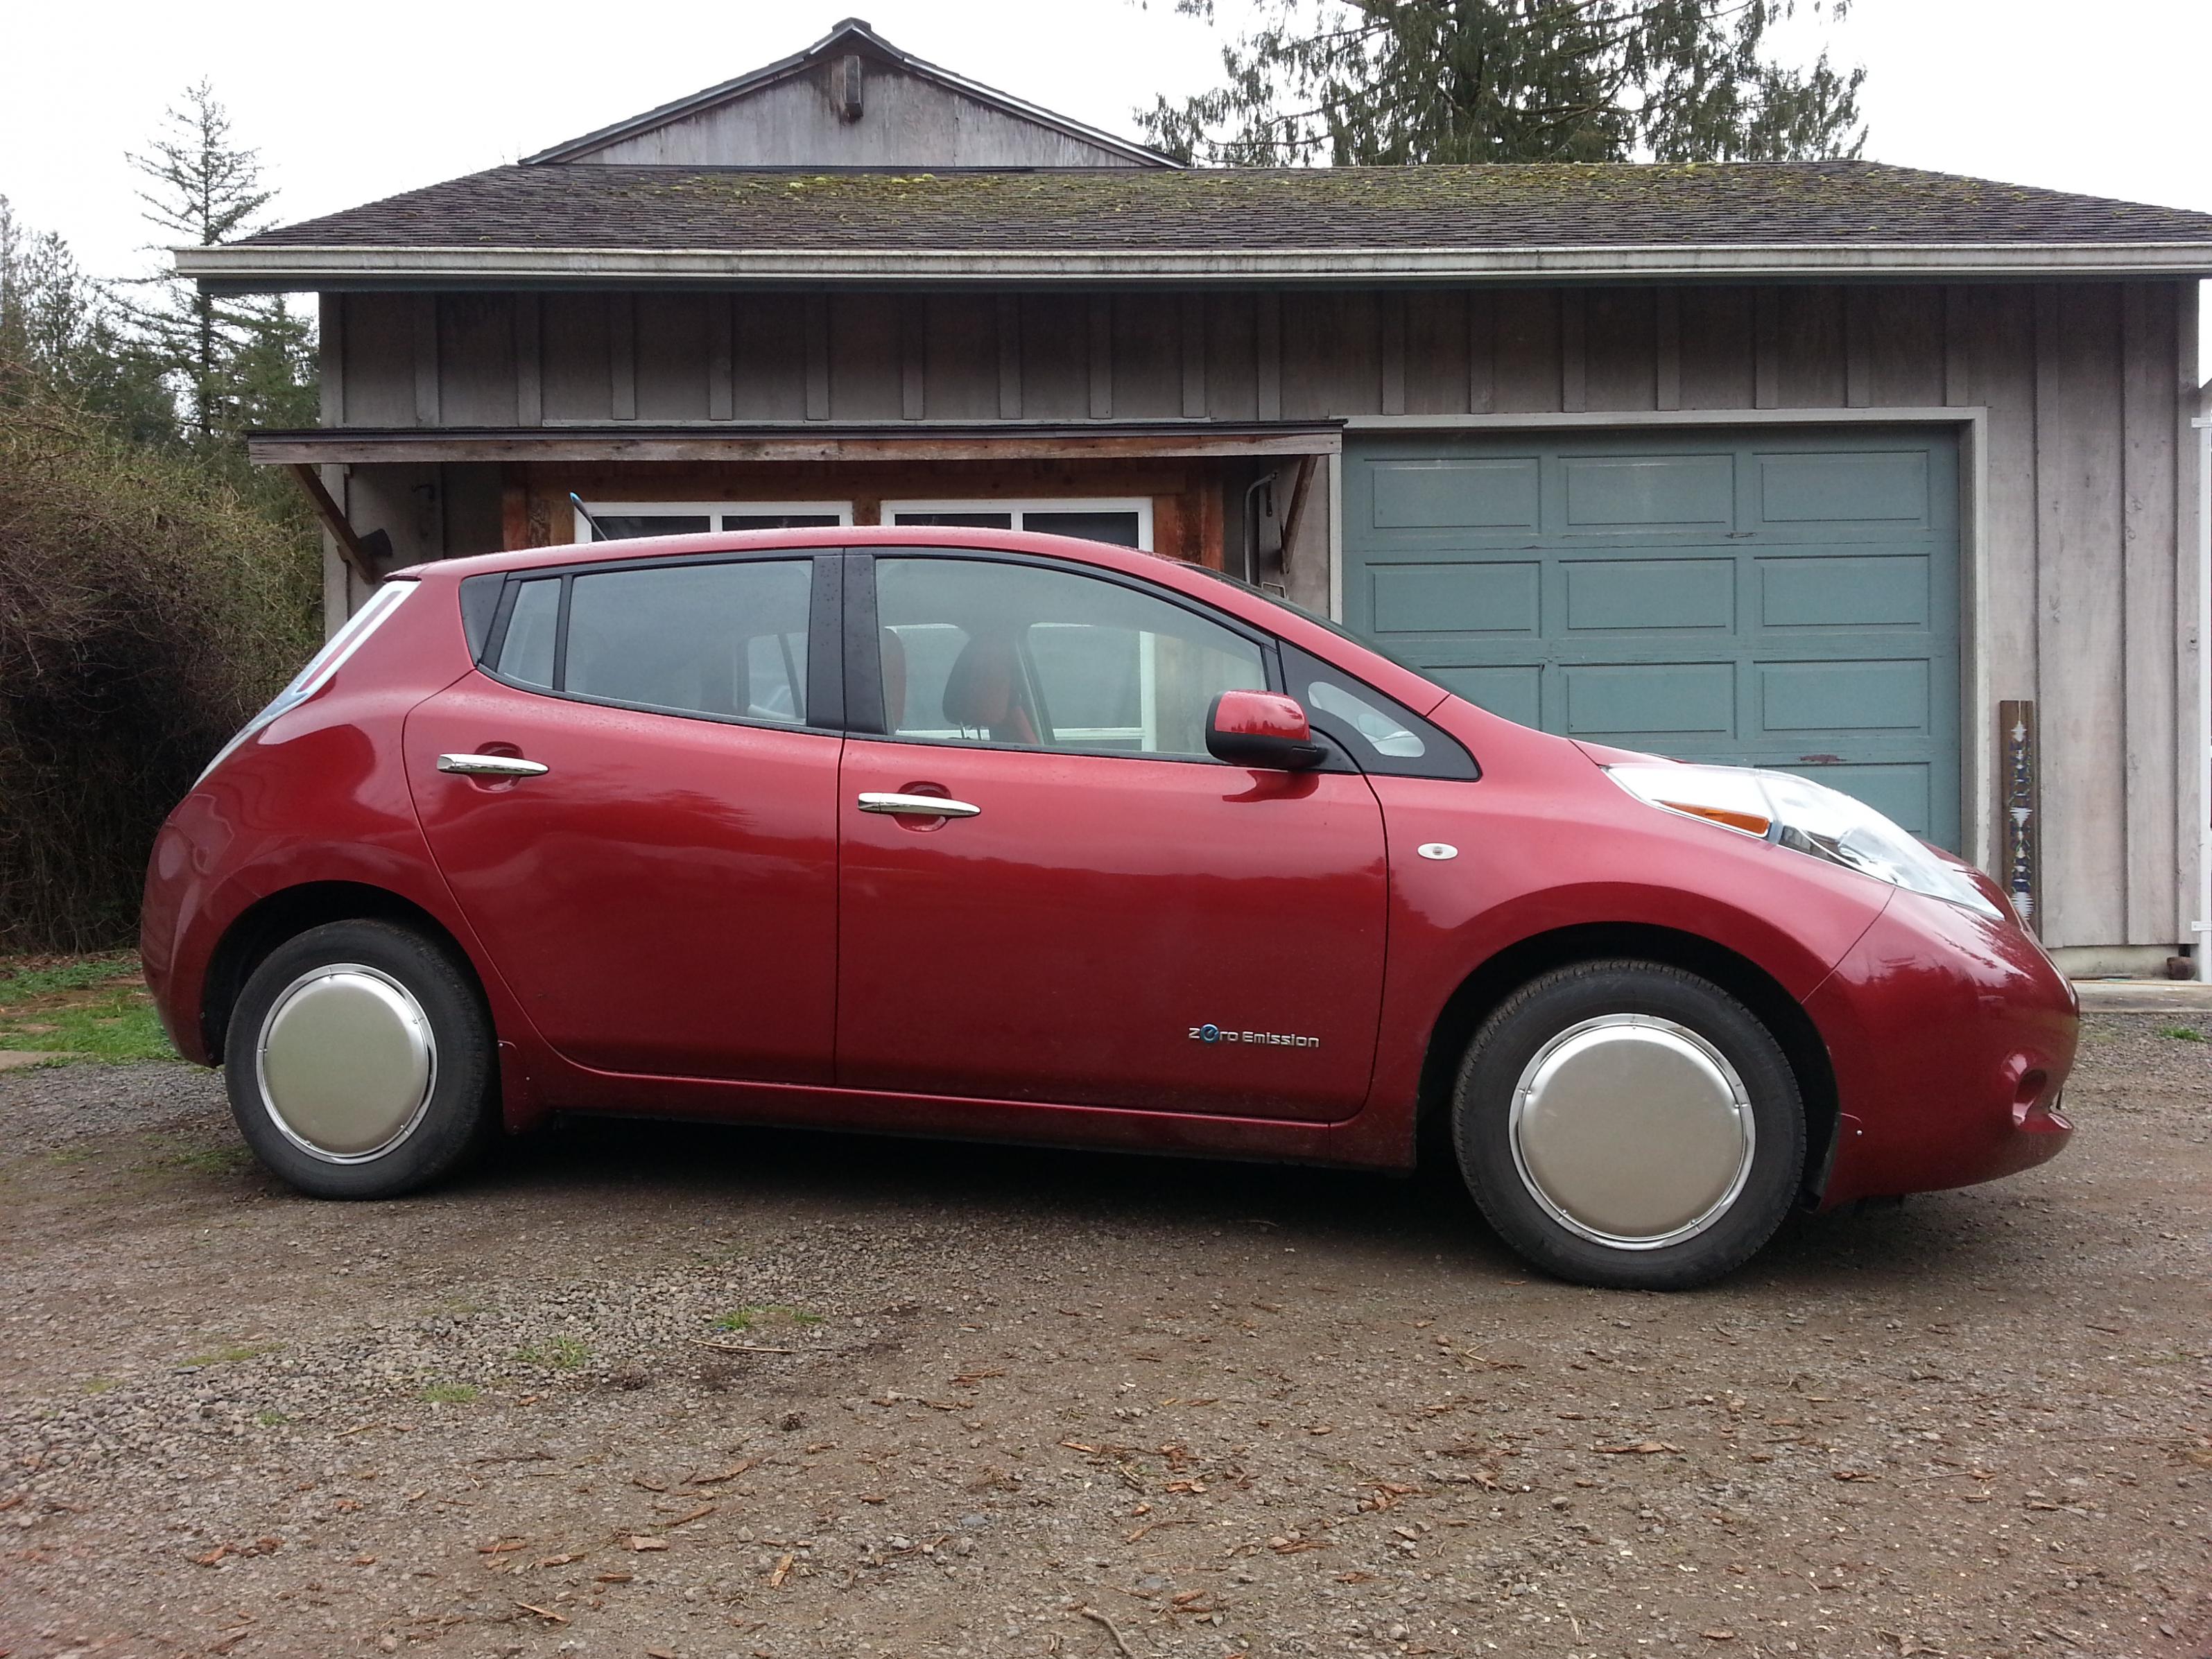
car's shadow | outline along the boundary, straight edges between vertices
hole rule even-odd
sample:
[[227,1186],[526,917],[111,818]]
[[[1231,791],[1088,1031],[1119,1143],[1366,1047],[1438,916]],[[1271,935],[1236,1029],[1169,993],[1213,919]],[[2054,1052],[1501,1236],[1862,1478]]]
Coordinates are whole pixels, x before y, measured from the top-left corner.
[[[1304,1247],[1453,1267],[1501,1280],[1534,1278],[1485,1223],[1446,1154],[1429,1157],[1410,1177],[1340,1169],[657,1120],[570,1118],[509,1145],[484,1170],[447,1192],[528,1203],[551,1194],[611,1202],[649,1190],[657,1203],[720,1214],[732,1206],[846,1219],[868,1216],[908,1223],[933,1217],[1187,1238],[1195,1249],[1213,1237],[1262,1235]],[[1858,1297],[1972,1287],[2005,1270],[2021,1240],[2002,1225],[1991,1191],[1926,1194],[1904,1204],[1791,1217],[1761,1253],[1718,1289],[1818,1292],[1844,1287]],[[2062,1216],[2044,1218],[2063,1233]]]

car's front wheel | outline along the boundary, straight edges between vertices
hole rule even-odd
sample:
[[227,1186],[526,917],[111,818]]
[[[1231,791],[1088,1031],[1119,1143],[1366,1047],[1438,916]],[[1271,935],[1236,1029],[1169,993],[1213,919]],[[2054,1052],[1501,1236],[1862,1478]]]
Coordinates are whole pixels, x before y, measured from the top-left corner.
[[1567,1280],[1617,1288],[1680,1290],[1711,1281],[1742,1264],[1772,1237],[1794,1201],[1807,1152],[1804,1109],[1792,1067],[1771,1034],[1740,1001],[1705,979],[1672,966],[1631,959],[1577,963],[1542,975],[1510,996],[1480,1026],[1461,1066],[1453,1103],[1453,1134],[1463,1176],[1484,1214],[1504,1239],[1530,1262]]
[[332,1198],[382,1198],[411,1191],[450,1173],[482,1146],[495,1125],[495,1040],[478,988],[447,951],[414,929],[364,918],[330,923],[305,932],[274,949],[249,977],[231,1014],[225,1053],[226,1083],[234,1116],[250,1148],[270,1170],[307,1194]]

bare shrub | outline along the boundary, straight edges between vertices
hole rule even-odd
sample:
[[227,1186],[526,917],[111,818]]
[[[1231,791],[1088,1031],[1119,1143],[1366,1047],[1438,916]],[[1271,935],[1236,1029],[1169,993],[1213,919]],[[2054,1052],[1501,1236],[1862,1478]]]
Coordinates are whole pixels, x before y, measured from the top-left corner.
[[159,823],[207,761],[314,649],[316,566],[312,545],[252,509],[202,460],[133,445],[28,375],[0,361],[0,950],[91,951],[133,939],[147,855]]

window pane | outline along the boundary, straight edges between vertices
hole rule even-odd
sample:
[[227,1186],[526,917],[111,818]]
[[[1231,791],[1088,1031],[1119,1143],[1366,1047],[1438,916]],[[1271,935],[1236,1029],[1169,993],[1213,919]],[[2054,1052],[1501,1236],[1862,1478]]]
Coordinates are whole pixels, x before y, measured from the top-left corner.
[[540,579],[521,583],[511,613],[495,670],[501,677],[526,684],[550,689],[553,683],[560,584],[557,580]]
[[1425,752],[1425,742],[1379,703],[1363,697],[1334,683],[1316,680],[1308,688],[1307,701],[1313,709],[1334,716],[1347,725],[1364,749],[1374,755],[1398,758],[1418,758]]
[[1263,689],[1266,672],[1259,647],[1186,609],[1118,584],[1065,571],[985,561],[882,558],[876,564],[887,720],[895,735],[933,740],[1194,757],[1205,756],[1205,717],[1214,696],[1225,689]]
[[597,528],[592,540],[599,541],[704,532],[713,529],[711,515],[618,514],[594,512],[589,517]]
[[739,512],[720,514],[720,527],[726,531],[804,528],[836,526],[843,521],[836,513],[764,514]]
[[672,711],[792,723],[805,721],[805,650],[811,574],[807,561],[781,560],[617,571],[577,577],[573,585],[565,690],[579,694]]
[[1078,538],[1132,549],[1139,547],[1139,514],[1133,511],[1050,511],[1028,510],[1023,514],[1023,528],[1028,531]]
[[969,511],[898,511],[894,515],[895,523],[901,526],[943,526],[975,528],[1012,529],[1013,526],[1012,512]]

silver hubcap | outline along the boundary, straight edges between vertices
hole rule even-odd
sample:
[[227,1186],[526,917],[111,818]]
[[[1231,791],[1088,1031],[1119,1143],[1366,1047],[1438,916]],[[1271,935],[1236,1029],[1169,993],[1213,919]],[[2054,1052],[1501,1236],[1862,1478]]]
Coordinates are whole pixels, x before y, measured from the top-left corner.
[[427,1015],[410,991],[391,976],[363,964],[339,963],[316,968],[295,981],[276,999],[263,1023],[256,1056],[262,1104],[279,1132],[307,1154],[333,1164],[358,1164],[386,1155],[412,1134],[426,1114],[436,1078],[435,1042]]
[[1583,1237],[1618,1249],[1653,1249],[1694,1237],[1723,1216],[1742,1190],[1753,1164],[1756,1135],[1747,1091],[1729,1060],[1695,1031],[1667,1019],[1620,1013],[1579,1023],[1553,1037],[1530,1060],[1516,1084],[1509,1124],[1516,1167],[1528,1191],[1555,1220]]

